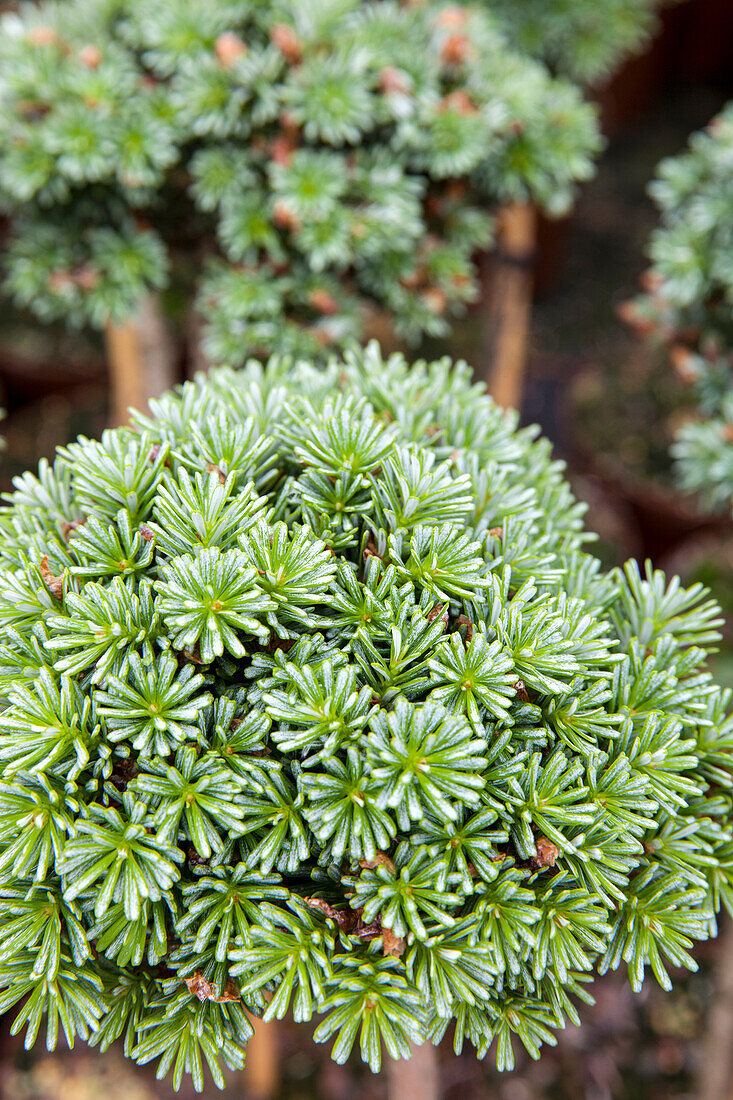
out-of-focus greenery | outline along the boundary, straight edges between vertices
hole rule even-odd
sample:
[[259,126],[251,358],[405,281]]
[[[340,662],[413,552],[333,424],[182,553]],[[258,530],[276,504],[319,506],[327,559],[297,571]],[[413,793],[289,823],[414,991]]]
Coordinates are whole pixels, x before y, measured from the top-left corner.
[[624,316],[639,332],[666,348],[680,378],[693,388],[700,416],[683,426],[674,448],[683,487],[700,492],[712,507],[730,507],[733,499],[733,104],[728,105],[704,130],[692,136],[686,153],[663,161],[649,190],[660,210],[660,223],[650,239],[649,254],[653,263],[645,278],[646,293],[625,307]]
[[185,267],[206,323],[204,346],[210,358],[239,364],[254,350],[316,354],[362,335],[373,311],[386,312],[401,337],[447,333],[450,321],[478,292],[472,255],[491,242],[491,212],[498,202],[530,199],[555,214],[568,210],[576,182],[589,176],[599,140],[594,110],[571,83],[553,78],[541,63],[510,49],[491,12],[472,6],[368,0],[225,0],[65,0],[4,16],[0,38],[0,204],[13,220],[6,289],[41,318],[98,326],[128,316],[147,289],[165,286],[176,268]]

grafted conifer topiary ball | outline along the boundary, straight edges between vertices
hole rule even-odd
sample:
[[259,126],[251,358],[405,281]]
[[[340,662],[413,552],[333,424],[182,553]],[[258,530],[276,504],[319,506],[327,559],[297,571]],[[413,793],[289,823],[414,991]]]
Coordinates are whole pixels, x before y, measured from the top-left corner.
[[321,370],[285,360],[214,372],[159,400],[134,425],[62,448],[54,464],[20,478],[2,514],[0,786],[1,1010],[15,1006],[29,1046],[44,1028],[51,1048],[62,1030],[104,1048],[121,1036],[129,1056],[202,1086],[204,1063],[222,1084],[222,1065],[241,1066],[251,1028],[245,1013],[319,1021],[315,1034],[342,1061],[356,1044],[375,1071],[382,1055],[408,1056],[410,1040],[438,1042],[447,1030],[511,1068],[514,1036],[534,1055],[577,1011],[596,973],[625,964],[637,990],[648,968],[668,988],[668,965],[694,967],[690,947],[713,932],[720,902],[730,905],[733,850],[730,835],[733,729],[705,663],[720,619],[705,591],[632,566],[606,574],[586,551],[581,512],[546,442],[492,405],[463,364],[384,361],[373,344]]

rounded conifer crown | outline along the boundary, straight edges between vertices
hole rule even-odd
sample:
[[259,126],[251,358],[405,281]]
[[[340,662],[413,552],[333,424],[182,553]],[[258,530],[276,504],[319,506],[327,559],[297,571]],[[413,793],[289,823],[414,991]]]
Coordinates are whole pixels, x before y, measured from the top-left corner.
[[545,441],[494,406],[461,363],[408,363],[371,345],[321,369],[286,360],[212,372],[153,403],[148,417],[61,449],[54,463],[21,478],[0,517],[0,675],[6,702],[0,717],[0,882],[6,929],[0,958],[1,1007],[21,1004],[18,1021],[33,1044],[45,1013],[51,1046],[60,1027],[104,1047],[123,1035],[128,1055],[202,1082],[202,1059],[221,1083],[220,1063],[241,1065],[250,1028],[245,1012],[319,1020],[316,1039],[336,1038],[332,1056],[344,1060],[358,1036],[363,1058],[378,1069],[381,1049],[405,1057],[411,1040],[439,1041],[453,1019],[457,1047],[469,1039],[482,1057],[496,1039],[499,1065],[511,1067],[513,1033],[534,1054],[576,1011],[594,972],[626,962],[636,989],[648,963],[665,986],[668,963],[692,966],[690,943],[709,934],[721,901],[730,902],[731,725],[705,663],[719,612],[699,585],[687,590],[635,565],[606,574],[585,550],[582,513]]

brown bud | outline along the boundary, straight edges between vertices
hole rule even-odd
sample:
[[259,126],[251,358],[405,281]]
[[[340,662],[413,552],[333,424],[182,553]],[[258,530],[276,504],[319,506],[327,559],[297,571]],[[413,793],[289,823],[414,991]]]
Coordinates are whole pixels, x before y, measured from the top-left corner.
[[439,103],[438,110],[442,113],[449,111],[454,111],[459,114],[465,116],[474,115],[478,113],[478,109],[467,92],[462,89],[458,89],[442,97]]
[[472,281],[469,275],[464,272],[455,272],[450,279],[451,285],[458,291],[466,291],[471,285]]
[[215,54],[220,65],[227,70],[231,69],[243,57],[248,53],[248,47],[240,37],[230,30],[219,35],[215,44]]
[[618,303],[615,308],[616,315],[621,321],[632,329],[634,333],[640,337],[645,337],[651,334],[654,330],[655,326],[653,320],[644,316],[635,301],[631,300]]
[[530,698],[526,686],[522,680],[518,680],[514,685],[517,699],[525,703],[530,703]]
[[440,57],[443,64],[448,65],[458,65],[463,64],[473,56],[473,48],[467,35],[456,33],[448,36],[444,42],[440,52]]
[[92,70],[97,69],[103,60],[103,56],[102,52],[98,46],[92,44],[88,44],[80,49],[77,56],[80,63],[85,67]]
[[58,270],[50,273],[47,279],[46,284],[48,290],[53,293],[60,293],[68,289],[74,285],[75,281],[71,272],[67,270]]
[[219,465],[208,463],[206,468],[208,474],[216,474],[221,485],[226,483],[226,475]]
[[536,856],[530,862],[535,869],[555,866],[556,861],[560,854],[560,849],[553,843],[544,836],[539,836],[536,842]]
[[500,539],[503,535],[503,527],[500,526],[489,529],[489,534],[491,537]]
[[729,444],[733,444],[733,423],[728,423],[723,426],[722,432],[722,436],[724,441]]
[[61,527],[63,535],[66,541],[69,540],[74,531],[85,524],[86,520],[77,520],[69,522],[67,521],[62,522]]
[[192,649],[184,649],[180,651],[181,655],[191,662],[197,665],[203,665],[207,663],[202,659],[199,644],[197,641]]
[[273,210],[273,221],[276,227],[284,230],[293,231],[297,231],[300,225],[299,219],[288,205],[284,201],[280,200],[275,203]]
[[140,533],[142,537],[146,542],[150,542],[154,540],[155,536],[154,532],[147,524],[143,524],[140,529]]
[[456,627],[459,629],[465,626],[465,644],[469,645],[473,637],[475,628],[473,622],[464,614],[460,614],[456,621]]
[[27,35],[27,41],[31,46],[38,47],[44,47],[57,44],[61,41],[59,34],[54,28],[47,25],[40,25],[33,28]]
[[270,158],[273,162],[284,167],[289,165],[296,147],[290,139],[290,138],[284,135],[279,135],[270,142],[268,150]]
[[372,860],[363,860],[359,861],[361,867],[365,869],[374,869],[380,866],[384,866],[391,872],[395,872],[395,865],[391,858],[384,852],[377,851]]
[[229,979],[222,994],[218,995],[215,985],[207,980],[200,971],[196,971],[191,977],[183,979],[191,994],[203,1002],[208,1000],[216,1003],[235,1002],[241,999],[239,991],[233,980]]
[[426,617],[428,622],[432,623],[433,622],[440,617],[444,625],[444,629],[447,628],[449,620],[445,604],[435,604],[428,612]]
[[301,128],[296,117],[291,110],[283,109],[279,115],[279,122],[282,129],[289,138],[294,141],[299,140],[301,132]]
[[390,928],[382,927],[382,934],[383,956],[390,956],[399,957],[404,953],[406,946],[405,938],[397,936]]
[[693,385],[699,379],[699,371],[696,365],[696,358],[689,348],[679,344],[673,346],[670,350],[670,360],[675,373],[682,383],[686,385]]
[[100,278],[99,272],[89,266],[85,265],[76,270],[73,275],[74,281],[79,288],[86,291],[93,291],[98,285]]
[[400,279],[400,284],[406,289],[411,290],[415,290],[424,282],[426,273],[423,267],[417,267]]
[[447,307],[447,297],[445,293],[441,288],[435,286],[428,288],[420,294],[420,299],[430,312],[436,315],[442,315],[445,311]]
[[382,93],[387,94],[406,94],[409,90],[409,86],[405,75],[398,69],[392,66],[387,66],[381,70],[379,77],[379,88]]
[[44,555],[41,561],[39,568],[42,578],[51,595],[57,600],[61,600],[63,596],[64,587],[62,578],[54,575],[50,568],[48,556]]
[[276,24],[271,28],[270,37],[272,43],[283,55],[289,64],[297,64],[301,61],[303,54],[303,49],[301,41],[294,28],[286,24]]
[[658,292],[663,284],[663,279],[659,273],[652,268],[644,270],[640,278],[640,283],[643,289],[648,293],[653,294]]
[[313,309],[323,314],[332,315],[338,312],[338,304],[332,294],[326,288],[313,288],[308,294],[308,301]]

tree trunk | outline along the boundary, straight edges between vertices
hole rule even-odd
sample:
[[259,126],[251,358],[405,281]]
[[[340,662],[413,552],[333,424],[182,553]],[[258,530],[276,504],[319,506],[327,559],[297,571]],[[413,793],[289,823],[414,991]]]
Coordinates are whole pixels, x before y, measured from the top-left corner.
[[254,1032],[247,1045],[245,1067],[243,1073],[244,1089],[247,1100],[272,1100],[278,1093],[280,1084],[278,1040],[278,1021],[265,1022],[256,1017],[250,1017]]
[[720,952],[716,968],[716,989],[708,1015],[705,1032],[702,1042],[701,1062],[698,1084],[695,1094],[698,1100],[733,1100],[733,927],[728,919],[724,927]]
[[386,1068],[388,1081],[388,1100],[440,1100],[441,1095],[439,1062],[436,1047],[427,1041],[419,1046],[411,1042],[412,1054],[409,1060],[388,1059]]
[[521,403],[528,344],[536,241],[537,215],[534,205],[514,203],[505,207],[499,215],[497,248],[494,256],[489,325],[492,351],[487,380],[489,391],[496,402],[503,407],[519,407]]
[[159,396],[176,382],[176,348],[166,321],[162,313],[158,296],[151,294],[144,299],[135,315],[121,325],[109,321],[104,331],[110,375],[110,419],[115,426],[128,422],[130,408],[145,410],[150,399]]

